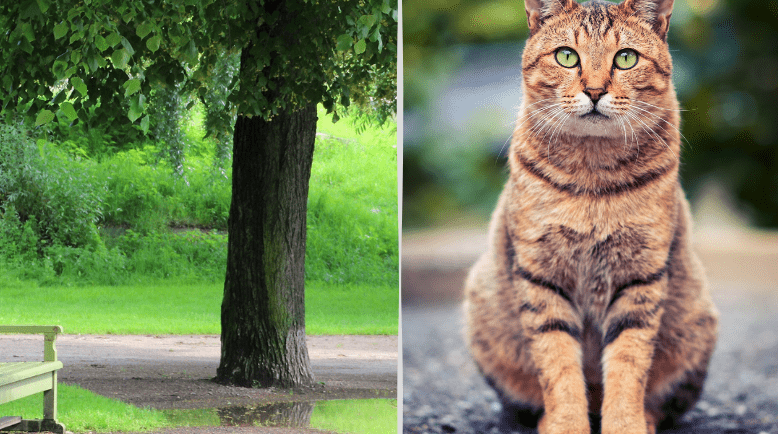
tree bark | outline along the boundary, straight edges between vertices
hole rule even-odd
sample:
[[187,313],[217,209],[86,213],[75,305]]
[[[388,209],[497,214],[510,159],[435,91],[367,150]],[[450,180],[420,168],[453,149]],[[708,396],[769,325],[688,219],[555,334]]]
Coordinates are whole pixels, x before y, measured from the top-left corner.
[[216,381],[248,387],[293,387],[313,384],[313,377],[306,345],[304,309],[304,268],[308,187],[312,162],[317,119],[315,103],[304,107],[280,113],[268,121],[259,117],[238,117],[234,133],[232,200],[228,225],[229,232],[227,268],[222,308],[221,359]]

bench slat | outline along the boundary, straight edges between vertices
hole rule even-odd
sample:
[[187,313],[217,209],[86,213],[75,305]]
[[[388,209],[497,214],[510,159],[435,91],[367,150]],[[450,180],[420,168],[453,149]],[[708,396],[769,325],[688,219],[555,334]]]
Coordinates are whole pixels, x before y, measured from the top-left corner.
[[55,333],[63,334],[63,329],[60,325],[43,326],[21,325],[0,325],[0,333],[21,334]]
[[64,367],[61,361],[53,362],[26,362],[0,363],[0,386],[8,385],[17,382],[26,378],[39,375],[53,372]]
[[8,384],[0,385],[0,404],[6,403],[26,397],[40,392],[44,392],[53,389],[54,379],[54,375],[51,371],[36,376],[27,378]]

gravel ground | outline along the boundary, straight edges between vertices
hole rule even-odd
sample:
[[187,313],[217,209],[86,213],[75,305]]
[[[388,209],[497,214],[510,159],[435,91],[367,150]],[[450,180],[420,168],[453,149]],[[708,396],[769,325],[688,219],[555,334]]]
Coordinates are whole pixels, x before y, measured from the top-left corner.
[[[742,284],[713,284],[714,299],[721,313],[719,340],[711,365],[704,395],[696,407],[683,418],[680,425],[666,433],[710,434],[721,433],[778,434],[778,287],[744,288]],[[496,423],[500,406],[496,396],[479,375],[463,343],[461,307],[451,304],[443,307],[403,307],[403,420],[405,433],[500,433]]]

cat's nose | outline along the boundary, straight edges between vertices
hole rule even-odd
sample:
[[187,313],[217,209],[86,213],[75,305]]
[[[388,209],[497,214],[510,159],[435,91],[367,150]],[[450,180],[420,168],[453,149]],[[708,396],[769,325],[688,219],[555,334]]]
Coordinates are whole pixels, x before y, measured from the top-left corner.
[[593,103],[597,103],[597,102],[602,96],[603,95],[607,93],[605,89],[603,88],[588,88],[588,87],[583,90],[584,94],[585,93],[589,96]]

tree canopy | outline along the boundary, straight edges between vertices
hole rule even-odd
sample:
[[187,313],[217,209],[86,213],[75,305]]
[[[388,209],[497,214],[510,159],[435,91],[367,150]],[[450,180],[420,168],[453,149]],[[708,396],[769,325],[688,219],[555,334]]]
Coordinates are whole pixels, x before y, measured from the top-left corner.
[[[99,105],[97,116],[109,119],[124,115],[146,132],[149,126],[149,116],[146,112],[147,101],[154,86],[160,83],[183,85],[182,91],[205,95],[220,58],[250,48],[243,54],[241,72],[229,84],[230,95],[225,110],[235,108],[240,115],[270,118],[289,105],[296,106],[303,102],[322,102],[327,109],[335,112],[354,103],[372,110],[380,121],[396,111],[397,0],[252,1],[216,0],[158,1],[150,0],[27,0],[19,2],[5,2],[0,8],[0,28],[7,29],[0,41],[0,106],[6,118],[22,115],[30,124],[43,125],[58,117],[74,122],[88,122],[90,110]],[[285,42],[291,36],[308,42],[290,48]],[[295,20],[279,19],[281,6],[287,10],[283,17],[295,16]]]

